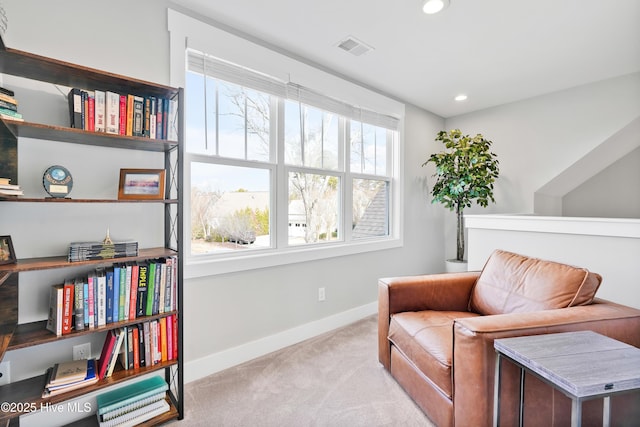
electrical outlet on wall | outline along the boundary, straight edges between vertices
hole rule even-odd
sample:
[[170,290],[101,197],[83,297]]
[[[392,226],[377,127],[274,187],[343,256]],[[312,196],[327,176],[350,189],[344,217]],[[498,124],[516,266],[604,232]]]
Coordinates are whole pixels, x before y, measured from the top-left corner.
[[88,359],[91,357],[91,343],[83,343],[85,344],[80,344],[73,347],[73,360],[77,360]]
[[11,381],[10,368],[10,361],[5,361],[0,363],[0,385],[2,385],[9,384]]
[[318,301],[325,301],[326,297],[325,287],[321,287],[319,288],[318,289]]

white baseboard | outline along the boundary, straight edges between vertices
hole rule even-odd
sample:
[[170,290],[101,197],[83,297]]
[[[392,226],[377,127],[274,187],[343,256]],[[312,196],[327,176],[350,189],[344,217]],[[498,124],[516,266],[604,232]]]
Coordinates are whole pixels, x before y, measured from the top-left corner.
[[185,375],[184,382],[188,383],[264,355],[349,324],[376,313],[378,305],[376,301],[368,304],[284,331],[280,333],[269,336],[195,360],[186,362],[184,368]]

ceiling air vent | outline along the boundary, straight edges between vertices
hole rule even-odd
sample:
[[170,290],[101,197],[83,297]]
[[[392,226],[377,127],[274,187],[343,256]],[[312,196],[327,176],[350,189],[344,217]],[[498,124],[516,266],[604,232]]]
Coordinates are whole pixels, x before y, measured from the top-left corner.
[[346,38],[339,42],[338,47],[356,56],[360,56],[374,49],[374,48],[359,40],[352,36],[347,36]]

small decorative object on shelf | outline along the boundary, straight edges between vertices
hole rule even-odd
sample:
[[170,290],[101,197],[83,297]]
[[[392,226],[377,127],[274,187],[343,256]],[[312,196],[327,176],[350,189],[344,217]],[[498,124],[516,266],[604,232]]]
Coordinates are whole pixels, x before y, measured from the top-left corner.
[[48,167],[43,176],[43,185],[45,190],[51,197],[58,198],[63,198],[67,197],[73,186],[73,179],[71,174],[65,167],[58,165]]
[[123,200],[164,200],[165,173],[165,169],[120,169],[120,179],[119,184],[118,199]]
[[7,236],[0,236],[0,264],[7,264],[14,263],[17,261],[15,253],[13,247],[12,241],[10,236],[6,235]]
[[107,233],[104,240],[103,239],[103,244],[108,245],[114,244],[110,237],[109,227],[108,229],[107,227]]

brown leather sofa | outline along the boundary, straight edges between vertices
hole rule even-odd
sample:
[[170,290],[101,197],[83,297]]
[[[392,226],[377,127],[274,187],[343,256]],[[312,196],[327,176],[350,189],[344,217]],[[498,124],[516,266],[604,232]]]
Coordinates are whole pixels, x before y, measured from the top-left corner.
[[[492,426],[495,360],[494,339],[508,337],[585,330],[591,330],[640,348],[640,310],[593,297],[602,280],[598,274],[564,264],[532,258],[499,250],[491,255],[481,272],[452,273],[379,279],[379,361],[437,426]],[[570,426],[571,400],[561,393],[527,373],[525,380],[525,426]],[[519,370],[512,364],[503,360],[502,369],[500,421],[502,426],[518,425]],[[640,393],[629,393],[611,397],[611,421],[613,426],[640,426]],[[595,399],[583,403],[583,426],[602,425],[602,399]],[[640,278],[631,278],[630,286],[634,286]]]

